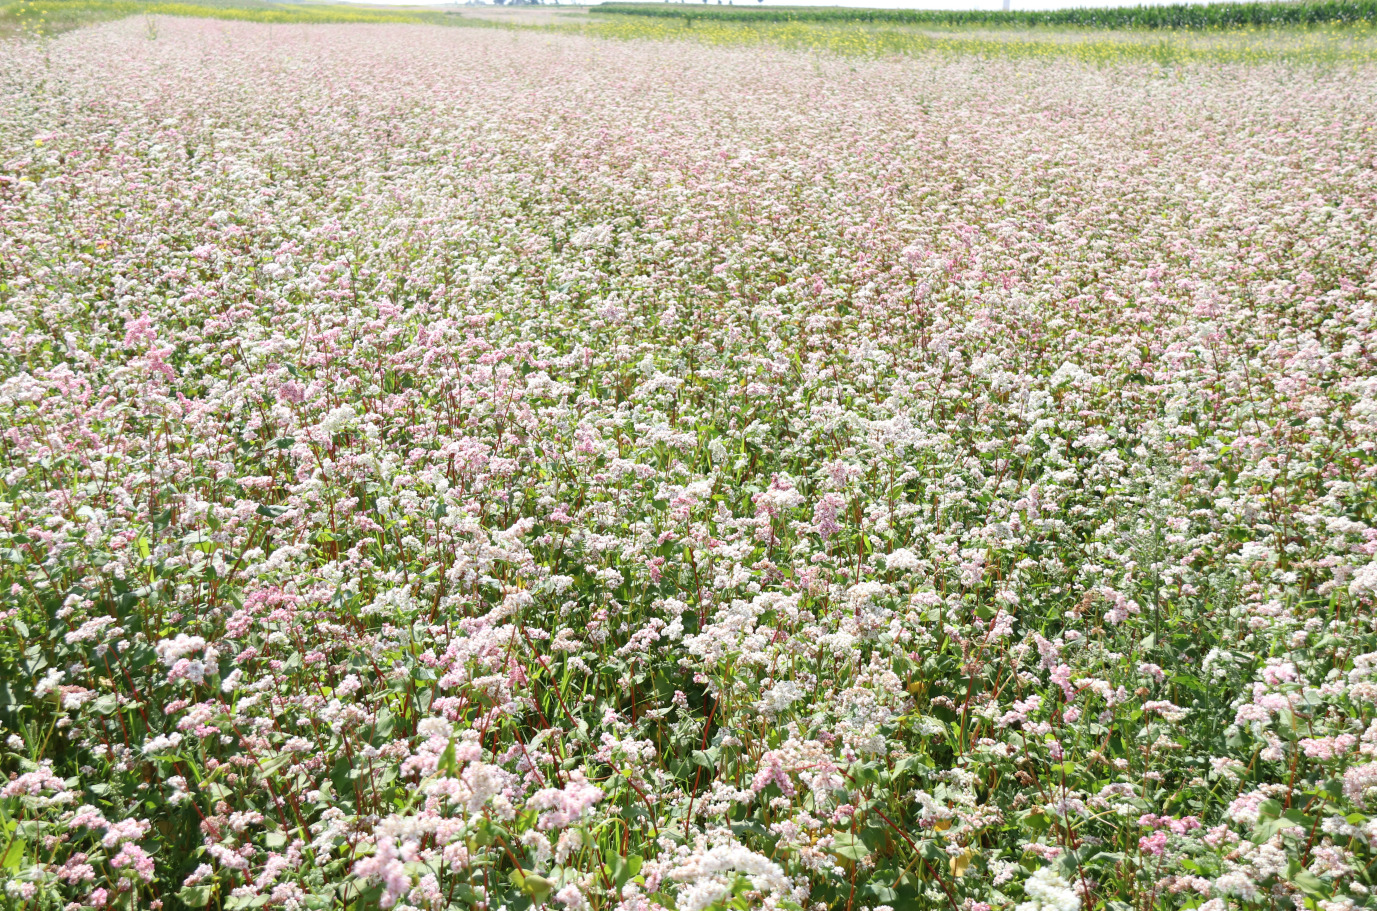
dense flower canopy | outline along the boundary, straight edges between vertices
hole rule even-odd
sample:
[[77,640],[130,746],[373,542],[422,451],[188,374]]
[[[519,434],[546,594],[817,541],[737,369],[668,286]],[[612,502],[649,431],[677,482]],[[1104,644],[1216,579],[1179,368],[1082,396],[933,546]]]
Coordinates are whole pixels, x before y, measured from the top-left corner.
[[8,903],[23,908],[792,908],[1064,911],[1245,906],[1341,910],[1371,904],[1377,800],[1375,232],[1377,137],[1371,70],[1212,66],[1169,69],[945,56],[853,61],[792,51],[405,26],[288,27],[184,20],[116,23],[0,49],[0,481],[0,870]]

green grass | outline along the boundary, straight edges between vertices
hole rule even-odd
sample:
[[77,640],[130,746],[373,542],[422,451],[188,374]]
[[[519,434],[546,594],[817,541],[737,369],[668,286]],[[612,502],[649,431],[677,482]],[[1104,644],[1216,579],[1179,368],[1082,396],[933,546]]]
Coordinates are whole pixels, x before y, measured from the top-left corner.
[[920,25],[1005,26],[1065,26],[1107,29],[1206,29],[1369,22],[1377,21],[1377,0],[1307,0],[1303,2],[1274,2],[1183,4],[1102,9],[1072,8],[1044,11],[925,10],[894,9],[855,9],[835,7],[770,7],[720,6],[685,3],[607,3],[590,10],[597,14],[743,22],[852,22]]
[[682,39],[722,45],[768,44],[851,56],[919,55],[932,53],[1035,60],[1067,57],[1095,65],[1143,62],[1166,66],[1194,63],[1228,63],[1365,64],[1377,61],[1377,26],[1368,22],[1311,26],[1218,28],[1185,30],[1099,29],[1060,26],[1037,28],[1007,26],[911,25],[839,20],[765,21],[632,16],[591,16],[584,33],[612,39]]
[[[7,34],[49,35],[94,23],[137,15],[209,18],[282,24],[371,23],[452,23],[459,17],[439,11],[377,8],[335,4],[274,3],[263,0],[195,0],[191,2],[141,2],[137,0],[20,0],[0,6],[0,36]],[[485,24],[466,20],[464,24]]]

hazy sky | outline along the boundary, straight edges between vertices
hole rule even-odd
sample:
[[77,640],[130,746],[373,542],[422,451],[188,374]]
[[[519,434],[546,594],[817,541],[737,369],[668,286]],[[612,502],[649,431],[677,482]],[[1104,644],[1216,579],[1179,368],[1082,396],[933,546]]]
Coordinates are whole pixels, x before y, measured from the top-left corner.
[[[765,6],[835,6],[881,8],[930,9],[1002,9],[1002,0],[921,0],[869,0],[850,2],[843,0],[766,0],[762,3],[757,0],[735,0],[734,5],[754,7]],[[1072,7],[1102,7],[1156,5],[1149,0],[1012,0],[1010,8],[1030,10],[1057,9]],[[1170,0],[1170,2],[1191,2],[1191,0]],[[702,0],[690,0],[700,5]]]
[[[837,6],[883,8],[933,9],[983,9],[996,10],[1002,8],[1002,0],[850,0],[766,0],[762,3],[757,0],[735,0],[734,5],[756,8],[763,6]],[[1011,8],[1015,10],[1040,10],[1073,7],[1102,7],[1156,5],[1149,0],[1011,0]],[[418,0],[367,0],[371,6],[389,3],[416,5]],[[692,0],[691,5],[702,5],[700,0]],[[435,4],[452,8],[453,3]],[[1192,2],[1192,0],[1172,0],[1172,2]],[[717,0],[710,0],[715,5]]]

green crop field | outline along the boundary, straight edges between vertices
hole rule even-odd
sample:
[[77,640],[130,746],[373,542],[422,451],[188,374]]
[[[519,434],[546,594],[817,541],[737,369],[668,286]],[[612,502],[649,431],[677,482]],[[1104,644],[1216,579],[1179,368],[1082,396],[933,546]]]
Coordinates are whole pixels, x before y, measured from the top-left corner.
[[1319,2],[1273,2],[1152,5],[1104,9],[1081,7],[1042,11],[931,10],[824,7],[728,7],[679,3],[606,3],[592,9],[600,14],[703,19],[737,22],[853,22],[920,25],[1032,26],[1066,26],[1108,29],[1200,29],[1368,22],[1377,21],[1377,0],[1323,0]]

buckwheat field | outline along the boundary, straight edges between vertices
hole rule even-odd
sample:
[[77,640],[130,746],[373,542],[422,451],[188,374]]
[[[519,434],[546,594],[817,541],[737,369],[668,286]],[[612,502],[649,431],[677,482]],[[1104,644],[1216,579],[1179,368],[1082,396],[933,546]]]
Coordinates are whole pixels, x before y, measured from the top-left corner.
[[0,904],[12,909],[302,909],[1014,911],[1349,911],[1377,904],[1377,276],[1377,69],[1366,63],[1085,61],[1055,54],[870,56],[490,27],[295,25],[136,17],[0,47]]

